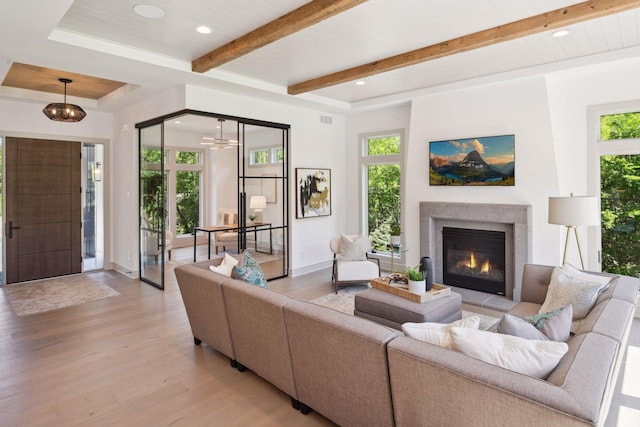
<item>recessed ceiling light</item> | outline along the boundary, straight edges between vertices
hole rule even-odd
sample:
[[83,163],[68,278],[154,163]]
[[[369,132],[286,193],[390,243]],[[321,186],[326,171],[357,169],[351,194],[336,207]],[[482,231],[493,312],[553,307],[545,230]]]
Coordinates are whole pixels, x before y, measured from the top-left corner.
[[182,124],[182,122],[178,120],[177,120],[173,123],[176,124]]
[[134,12],[140,16],[147,18],[154,19],[162,18],[165,14],[164,10],[158,7],[153,5],[144,4],[141,4],[134,6]]
[[566,29],[561,29],[563,30],[559,30],[552,33],[552,36],[555,38],[559,38],[567,36],[570,32],[570,31]]
[[360,81],[356,81],[355,84],[356,85],[361,86],[366,84],[366,81],[362,80],[358,80]]
[[213,30],[209,27],[205,25],[200,25],[195,28],[196,31],[201,34],[210,34],[212,31]]

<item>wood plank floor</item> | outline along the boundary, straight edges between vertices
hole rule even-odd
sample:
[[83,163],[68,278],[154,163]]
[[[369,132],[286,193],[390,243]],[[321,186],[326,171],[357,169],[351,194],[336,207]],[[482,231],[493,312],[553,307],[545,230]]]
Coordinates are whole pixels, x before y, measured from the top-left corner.
[[[0,290],[0,426],[290,426],[333,426],[329,420],[314,412],[306,416],[291,408],[289,397],[248,370],[242,374],[229,366],[229,360],[205,345],[195,347],[172,268],[175,262],[168,265],[166,288],[164,292],[114,272],[91,273],[95,278],[117,290],[121,295],[45,313],[19,317],[14,314],[4,294]],[[292,279],[286,278],[270,283],[270,287],[307,301],[331,292],[328,270]],[[620,425],[618,417],[620,403],[640,413],[640,395],[629,397],[620,391],[622,386],[620,380],[607,426]],[[640,348],[640,326],[637,318],[632,331],[631,344]]]

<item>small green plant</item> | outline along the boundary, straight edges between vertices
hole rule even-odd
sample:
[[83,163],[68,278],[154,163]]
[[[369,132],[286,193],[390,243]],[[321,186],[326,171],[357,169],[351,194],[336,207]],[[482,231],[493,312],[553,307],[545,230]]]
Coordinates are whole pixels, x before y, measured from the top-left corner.
[[257,216],[254,214],[250,214],[249,216],[248,214],[248,219],[253,222],[256,218]]
[[425,278],[423,274],[419,269],[419,266],[414,267],[407,267],[405,273],[408,279],[414,281],[421,281],[425,279]]

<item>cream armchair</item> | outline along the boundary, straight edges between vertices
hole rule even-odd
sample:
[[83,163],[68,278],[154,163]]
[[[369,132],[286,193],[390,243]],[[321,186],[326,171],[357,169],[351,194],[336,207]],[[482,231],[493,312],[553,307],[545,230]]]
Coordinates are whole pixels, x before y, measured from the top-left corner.
[[343,235],[332,238],[330,242],[330,248],[333,254],[332,282],[337,295],[339,284],[350,283],[367,283],[372,279],[380,276],[380,269],[379,260],[375,258],[369,258],[369,252],[372,248],[370,239],[366,236],[362,235]]
[[[215,255],[219,254],[219,248],[221,247],[223,251],[227,251],[227,247],[237,249],[238,245],[238,235],[237,231],[221,231],[219,232],[214,232]],[[219,209],[217,213],[217,225],[221,226],[222,225],[232,227],[237,227],[238,223],[238,218],[237,209]]]

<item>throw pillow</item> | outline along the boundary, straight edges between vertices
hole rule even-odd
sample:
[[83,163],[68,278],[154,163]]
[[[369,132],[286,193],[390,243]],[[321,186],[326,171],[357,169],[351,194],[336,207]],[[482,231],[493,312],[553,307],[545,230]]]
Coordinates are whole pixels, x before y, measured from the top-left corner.
[[455,349],[469,356],[522,374],[545,379],[555,368],[568,349],[568,345],[563,342],[531,340],[515,336],[499,334],[491,332],[466,328],[453,327],[450,331]]
[[523,319],[530,323],[542,332],[547,337],[551,340],[565,342],[569,339],[573,316],[572,304],[568,306],[536,315],[527,316]]
[[571,305],[546,313],[531,316],[527,316],[523,319],[509,314],[505,314],[499,324],[497,329],[500,333],[536,340],[549,340],[553,341],[566,342],[569,338],[572,321],[572,312]]
[[401,326],[404,334],[415,339],[439,346],[448,349],[452,349],[452,341],[450,335],[450,329],[453,327],[459,327],[479,329],[480,319],[478,316],[471,316],[446,324],[428,322],[422,323],[405,323]]
[[245,250],[243,254],[242,261],[237,265],[233,267],[231,275],[233,278],[245,281],[248,283],[264,288],[268,287],[264,273],[256,260],[251,255],[249,251]]
[[611,279],[610,277],[601,276],[580,272],[580,274],[575,274],[574,269],[566,264],[561,268],[555,268],[552,273],[551,279],[545,300],[538,313],[549,312],[556,309],[570,305],[573,307],[573,320],[581,319],[587,316],[595,303],[600,291],[602,291],[607,286]]
[[369,238],[367,236],[361,235],[351,237],[343,234],[341,234],[340,241],[340,255],[342,260],[349,261],[357,261],[366,260],[366,252],[370,249],[371,245]]
[[223,275],[227,277],[231,277],[232,271],[234,266],[238,264],[238,260],[237,260],[228,254],[226,252],[223,261],[217,266],[212,265],[208,268],[212,271]]

